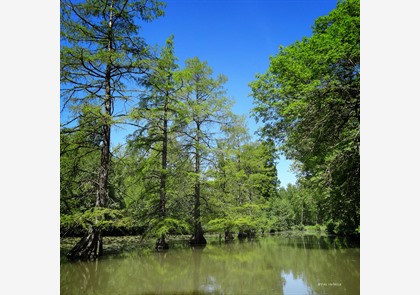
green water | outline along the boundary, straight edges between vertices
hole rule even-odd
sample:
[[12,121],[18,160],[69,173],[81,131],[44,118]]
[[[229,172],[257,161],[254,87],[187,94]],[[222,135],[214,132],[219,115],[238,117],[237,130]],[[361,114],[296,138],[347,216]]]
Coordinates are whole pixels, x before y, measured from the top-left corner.
[[[152,245],[146,248],[137,247],[136,238],[126,238],[125,245],[127,249],[111,254],[108,250],[108,255],[95,262],[69,262],[63,257],[60,263],[60,283],[61,295],[74,294],[128,295],[147,294],[283,294],[288,295],[323,294],[339,295],[360,293],[360,250],[358,246],[345,240],[323,236],[294,236],[274,235],[241,242],[237,240],[229,243],[220,242],[217,238],[209,238],[206,248],[187,248],[184,241],[171,242],[171,249],[164,253],[155,253]],[[112,245],[116,240],[109,239],[104,242]]]

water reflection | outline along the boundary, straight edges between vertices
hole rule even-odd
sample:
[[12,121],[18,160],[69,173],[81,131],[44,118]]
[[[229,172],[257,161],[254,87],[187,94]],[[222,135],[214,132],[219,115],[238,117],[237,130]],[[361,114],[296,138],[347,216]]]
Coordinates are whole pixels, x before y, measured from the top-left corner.
[[283,293],[286,294],[316,294],[314,291],[309,288],[303,279],[304,278],[294,276],[293,273],[287,273],[283,271],[282,270],[281,277],[281,281],[283,285]]
[[328,237],[304,236],[265,236],[267,237],[242,242],[236,241],[220,244],[217,238],[209,241],[205,248],[190,248],[179,244],[168,251],[157,253],[142,249],[137,249],[106,257],[94,263],[77,262],[77,263],[61,261],[61,282],[60,286],[62,295],[71,294],[287,294],[359,294],[360,271],[359,248],[350,242]]

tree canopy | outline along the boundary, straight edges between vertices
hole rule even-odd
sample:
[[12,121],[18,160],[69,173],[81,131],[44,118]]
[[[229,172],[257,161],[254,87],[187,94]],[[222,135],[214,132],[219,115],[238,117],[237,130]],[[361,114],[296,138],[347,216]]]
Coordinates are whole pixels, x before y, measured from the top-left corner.
[[[249,134],[246,118],[232,113],[233,100],[227,96],[227,77],[222,74],[216,75],[209,64],[197,57],[186,59],[182,67],[175,54],[175,36],[169,36],[160,50],[152,50],[139,34],[140,25],[163,15],[164,4],[158,1],[103,1],[95,0],[77,1],[61,0],[61,99],[66,115],[62,119],[60,142],[60,192],[61,236],[74,235],[84,236],[69,254],[70,258],[95,258],[102,254],[102,235],[138,235],[157,238],[156,250],[167,249],[170,235],[189,234],[191,245],[206,244],[205,233],[224,233],[225,239],[252,237],[259,233],[296,229],[300,230],[307,226],[326,226],[330,233],[350,235],[358,231],[360,222],[359,190],[360,164],[360,17],[358,0],[340,1],[331,13],[315,20],[312,35],[279,50],[271,59],[269,69],[250,83],[254,100],[253,116],[263,123],[258,139]],[[280,154],[292,159],[299,178],[297,184],[281,187],[281,175],[277,175],[276,162]],[[129,124],[134,130],[119,145],[111,145],[111,129],[118,124]]]
[[360,137],[360,6],[357,0],[340,1],[336,8],[329,15],[318,18],[313,26],[313,35],[286,47],[280,47],[278,54],[270,59],[270,66],[266,73],[257,75],[257,79],[250,84],[255,103],[254,113],[257,121],[260,117],[264,125],[261,131],[261,135],[278,141],[284,154],[289,158],[295,160],[296,168],[302,179],[302,183],[323,194],[323,202],[331,220],[343,222],[349,230],[353,230],[359,226],[359,219]]

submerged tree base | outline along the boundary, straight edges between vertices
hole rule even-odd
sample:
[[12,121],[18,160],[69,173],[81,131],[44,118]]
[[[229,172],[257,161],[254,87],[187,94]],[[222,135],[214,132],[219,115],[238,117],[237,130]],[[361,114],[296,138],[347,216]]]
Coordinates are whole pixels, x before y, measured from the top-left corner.
[[202,245],[206,245],[207,243],[207,242],[204,236],[202,234],[200,235],[194,236],[193,235],[189,241],[189,244],[192,246]]
[[229,241],[234,240],[234,238],[233,233],[229,231],[225,231],[225,241]]
[[71,260],[93,260],[97,258],[102,255],[103,249],[102,234],[101,230],[97,229],[90,229],[86,235],[67,253],[67,257]]
[[157,240],[155,246],[155,250],[158,251],[168,250],[169,248],[169,244],[167,243],[164,235],[162,235],[162,237],[158,239]]
[[238,234],[238,239],[242,240],[246,238],[254,238],[256,235],[255,231],[251,230],[247,230],[243,231],[240,231]]

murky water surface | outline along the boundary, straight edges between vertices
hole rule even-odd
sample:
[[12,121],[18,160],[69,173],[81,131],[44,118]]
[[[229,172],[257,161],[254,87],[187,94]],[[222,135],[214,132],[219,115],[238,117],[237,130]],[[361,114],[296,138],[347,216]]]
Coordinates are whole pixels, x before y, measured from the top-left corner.
[[[358,245],[346,240],[324,236],[298,236],[274,235],[241,241],[237,240],[227,243],[221,242],[216,238],[208,238],[208,245],[203,248],[187,248],[184,241],[175,241],[171,243],[171,249],[163,253],[153,252],[153,244],[146,248],[138,246],[138,238],[124,238],[123,244],[115,238],[108,238],[104,241],[109,245],[124,245],[125,248],[113,254],[108,250],[108,255],[95,262],[69,262],[63,257],[60,263],[60,283],[61,295],[79,294],[118,295],[163,294],[270,294],[303,295],[309,294],[332,295],[360,294],[360,250]],[[66,249],[72,241],[62,240],[62,249]]]

